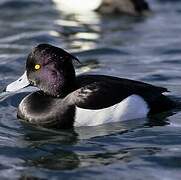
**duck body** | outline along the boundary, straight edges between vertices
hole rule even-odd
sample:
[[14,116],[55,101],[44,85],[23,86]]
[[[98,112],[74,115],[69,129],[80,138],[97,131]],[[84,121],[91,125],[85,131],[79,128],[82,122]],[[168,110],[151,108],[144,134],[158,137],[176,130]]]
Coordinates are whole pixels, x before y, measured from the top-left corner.
[[95,11],[99,12],[103,14],[119,13],[123,14],[134,15],[134,16],[148,14],[149,11],[150,13],[150,9],[148,3],[144,0],[91,0],[93,1],[87,0],[53,0],[53,1],[55,4],[57,9],[59,9],[64,12],[69,13],[86,13],[89,11]]
[[77,81],[78,87],[72,92],[63,98],[59,97],[59,98],[48,96],[42,91],[38,91],[31,94],[23,99],[18,108],[18,117],[26,120],[33,124],[48,127],[64,128],[69,128],[75,126],[95,126],[107,123],[122,121],[147,117],[147,115],[150,115],[162,112],[168,110],[173,106],[173,102],[161,93],[168,91],[164,88],[154,86],[144,83],[136,81],[107,76],[99,75],[83,75],[78,77],[77,76]]
[[[47,127],[53,127],[66,129],[75,126],[94,126],[106,123],[114,122],[132,119],[143,118],[150,115],[170,110],[175,106],[174,102],[162,94],[168,90],[165,88],[159,87],[137,81],[115,77],[102,75],[81,75],[76,77],[72,62],[73,56],[59,48],[49,45],[43,44],[36,47],[29,56],[26,65],[26,70],[27,78],[30,84],[38,87],[41,91],[34,92],[24,98],[21,102],[18,108],[18,117],[36,125]],[[16,84],[12,84],[7,87],[7,91],[10,91],[11,87]],[[20,78],[17,83],[25,81]]]

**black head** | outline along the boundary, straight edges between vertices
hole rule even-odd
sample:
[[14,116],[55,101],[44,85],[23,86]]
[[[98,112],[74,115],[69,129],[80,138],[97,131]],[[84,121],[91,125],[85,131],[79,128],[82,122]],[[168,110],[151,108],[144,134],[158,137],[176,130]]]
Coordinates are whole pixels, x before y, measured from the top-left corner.
[[73,90],[74,90],[75,86],[76,79],[75,78],[75,71],[72,62],[74,60],[78,60],[77,58],[60,48],[47,44],[40,44],[32,50],[27,59],[26,68],[27,72],[27,76],[31,84],[32,85],[36,86],[44,92],[49,95],[54,96],[64,96]]

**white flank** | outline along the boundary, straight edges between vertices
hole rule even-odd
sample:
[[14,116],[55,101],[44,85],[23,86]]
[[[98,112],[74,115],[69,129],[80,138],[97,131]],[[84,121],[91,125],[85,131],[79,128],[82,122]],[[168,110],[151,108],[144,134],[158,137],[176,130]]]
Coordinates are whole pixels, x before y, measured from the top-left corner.
[[141,96],[135,95],[131,95],[119,103],[107,108],[96,110],[85,109],[77,107],[76,108],[76,116],[74,126],[78,127],[81,126],[95,126],[100,125],[106,123],[122,121],[134,119],[142,118],[146,117],[149,111],[148,105]]

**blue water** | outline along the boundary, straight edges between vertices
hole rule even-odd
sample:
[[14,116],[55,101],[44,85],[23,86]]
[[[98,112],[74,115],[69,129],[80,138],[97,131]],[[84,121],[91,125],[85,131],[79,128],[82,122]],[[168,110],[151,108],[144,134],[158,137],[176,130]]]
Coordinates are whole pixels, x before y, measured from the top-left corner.
[[[171,96],[181,102],[181,1],[149,0],[153,13],[148,17],[133,17],[114,15],[103,16],[95,13],[88,13],[84,15],[69,15],[61,13],[50,0],[0,0],[0,89],[20,76],[23,72],[27,55],[31,48],[40,43],[49,43],[64,48],[78,56],[83,65],[76,65],[76,73],[88,73],[105,74],[134,79],[166,87],[171,91]],[[25,95],[26,91],[13,94],[0,95],[0,179],[26,179],[30,178],[41,179],[92,179],[107,180],[111,179],[136,180],[172,180],[181,178],[181,112],[177,111],[173,114],[166,114],[150,119],[137,120],[88,128],[76,128],[70,131],[56,131],[34,127],[19,121],[16,117],[17,105]]]

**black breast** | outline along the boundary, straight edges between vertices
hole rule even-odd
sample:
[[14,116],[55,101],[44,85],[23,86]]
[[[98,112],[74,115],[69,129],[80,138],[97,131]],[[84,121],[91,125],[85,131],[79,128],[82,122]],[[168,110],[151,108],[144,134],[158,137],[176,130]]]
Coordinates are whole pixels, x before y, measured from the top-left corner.
[[18,117],[22,119],[26,120],[33,124],[42,126],[63,129],[69,128],[73,127],[73,125],[75,114],[75,107],[74,105],[70,105],[62,100],[64,99],[56,98],[52,97],[45,94],[41,91],[39,91],[33,93],[26,97],[25,98],[19,107],[18,112]]

